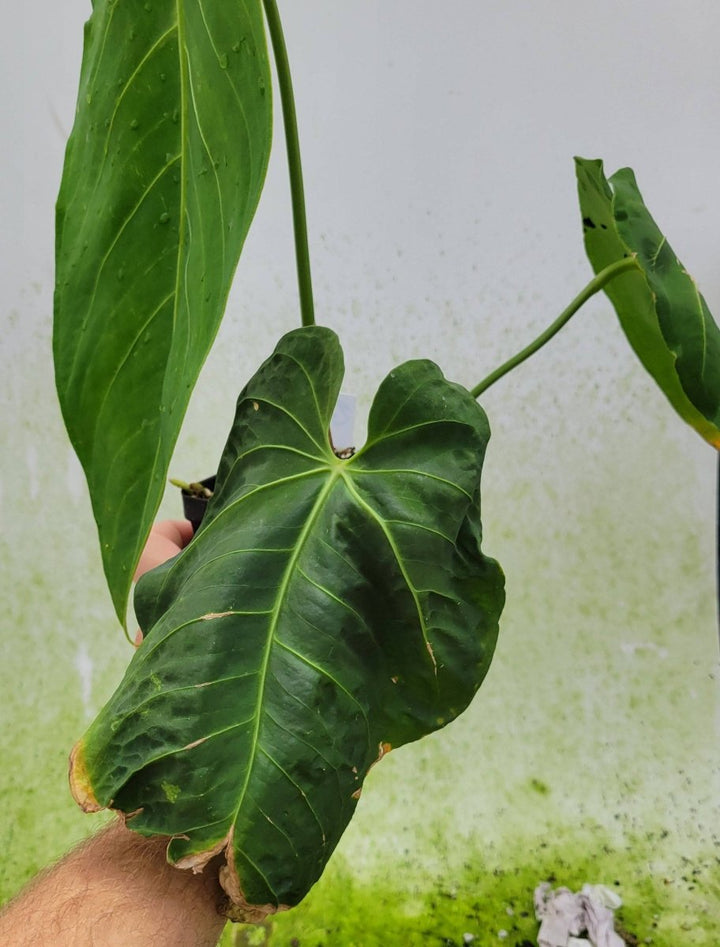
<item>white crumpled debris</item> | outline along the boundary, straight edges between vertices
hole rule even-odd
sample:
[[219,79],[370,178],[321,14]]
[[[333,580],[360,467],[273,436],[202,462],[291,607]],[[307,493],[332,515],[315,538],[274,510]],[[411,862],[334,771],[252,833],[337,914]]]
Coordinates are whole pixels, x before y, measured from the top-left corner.
[[614,931],[614,911],[621,906],[622,901],[615,891],[604,886],[585,884],[579,893],[575,893],[564,887],[553,890],[549,882],[542,882],[534,892],[535,916],[541,924],[538,934],[538,947],[626,947],[625,941]]

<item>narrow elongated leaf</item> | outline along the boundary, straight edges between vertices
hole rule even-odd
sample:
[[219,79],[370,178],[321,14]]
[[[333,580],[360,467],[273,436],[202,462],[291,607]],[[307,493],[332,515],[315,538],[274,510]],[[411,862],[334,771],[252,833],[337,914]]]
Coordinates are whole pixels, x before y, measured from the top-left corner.
[[119,688],[74,751],[71,778],[76,799],[87,809],[109,806],[134,814],[128,824],[139,832],[173,834],[168,857],[181,866],[200,866],[215,852],[226,850],[225,886],[238,904],[266,905],[248,917],[298,902],[320,874],[351,816],[368,769],[384,752],[446,725],[468,705],[491,663],[504,596],[501,568],[481,553],[479,483],[489,431],[485,414],[466,390],[445,380],[437,366],[427,361],[408,362],[395,369],[381,385],[371,410],[367,445],[349,460],[339,460],[328,443],[328,426],[343,372],[342,353],[332,331],[312,327],[288,334],[243,391],[218,473],[218,487],[198,534],[178,558],[145,576],[136,589],[136,609],[147,634]]
[[67,429],[87,477],[107,578],[118,615],[124,623],[130,579],[163,492],[168,464],[192,388],[219,325],[235,267],[262,188],[270,146],[271,124],[270,82],[260,0],[97,0],[87,25],[76,121],[68,144],[57,208],[54,352],[57,389]]
[[596,273],[617,260],[634,254],[640,268],[617,277],[608,284],[605,290],[615,309],[627,338],[638,356],[680,416],[716,448],[720,448],[720,332],[694,282],[675,255],[645,206],[632,170],[625,168],[606,179],[601,161],[577,158],[576,169],[586,251]]

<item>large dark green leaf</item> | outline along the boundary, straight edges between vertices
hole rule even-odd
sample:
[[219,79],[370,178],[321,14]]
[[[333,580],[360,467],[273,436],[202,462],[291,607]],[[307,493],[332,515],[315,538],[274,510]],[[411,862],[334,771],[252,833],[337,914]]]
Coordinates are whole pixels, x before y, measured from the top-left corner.
[[596,273],[617,260],[634,254],[640,268],[613,279],[604,289],[614,306],[625,334],[638,356],[678,413],[712,445],[720,449],[720,332],[694,282],[675,255],[645,206],[631,169],[622,169],[606,180],[601,160],[575,159],[586,251]]
[[383,752],[444,726],[468,706],[491,662],[504,595],[501,568],[482,555],[479,492],[481,469],[489,431],[485,414],[466,390],[445,380],[437,366],[427,361],[408,362],[395,369],[381,385],[371,410],[367,445],[350,460],[339,460],[328,442],[328,426],[343,372],[342,353],[332,331],[310,327],[287,335],[242,393],[218,475],[219,485],[198,535],[178,558],[149,574],[137,585],[136,609],[147,634],[119,688],[74,751],[72,777],[75,796],[86,809],[108,806],[134,814],[129,825],[142,833],[172,834],[168,858],[182,866],[200,865],[213,853],[226,848],[235,901],[274,906],[296,904],[318,877],[351,816],[367,770]]
[[131,576],[163,492],[168,464],[193,385],[218,328],[235,267],[262,188],[270,146],[271,124],[270,82],[260,0],[121,0],[97,0],[87,26],[76,120],[68,145],[57,209],[56,283],[54,342],[56,381],[65,423],[86,474],[100,539],[105,569],[115,606],[123,623]]

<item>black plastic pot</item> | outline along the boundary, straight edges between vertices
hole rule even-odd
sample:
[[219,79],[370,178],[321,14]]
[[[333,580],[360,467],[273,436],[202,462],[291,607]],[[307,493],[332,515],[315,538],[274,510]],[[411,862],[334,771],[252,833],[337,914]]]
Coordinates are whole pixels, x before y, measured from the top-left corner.
[[[191,522],[194,531],[198,530],[203,518],[210,498],[195,495],[183,489],[181,492],[183,504],[184,517]],[[203,486],[208,488],[209,490],[214,491],[216,480],[216,476],[214,475],[198,482]]]

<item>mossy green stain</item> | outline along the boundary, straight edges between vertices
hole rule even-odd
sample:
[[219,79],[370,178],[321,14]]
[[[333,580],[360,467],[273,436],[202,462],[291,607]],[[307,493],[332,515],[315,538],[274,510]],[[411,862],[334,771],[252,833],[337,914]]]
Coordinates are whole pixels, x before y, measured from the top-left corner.
[[530,781],[530,785],[531,789],[540,795],[545,796],[549,794],[550,790],[547,784],[541,780],[533,777]]
[[[517,586],[497,657],[470,725],[462,719],[434,740],[408,747],[416,780],[398,779],[399,803],[383,788],[373,819],[361,824],[360,839],[374,831],[375,845],[395,874],[389,879],[367,868],[364,849],[351,839],[342,842],[346,860],[330,862],[325,877],[300,907],[272,921],[268,944],[288,947],[296,937],[302,947],[378,943],[408,945],[443,942],[415,932],[414,913],[435,912],[434,925],[458,918],[482,901],[482,927],[473,944],[516,947],[511,937],[498,941],[492,922],[503,921],[508,886],[515,871],[526,911],[534,884],[554,870],[557,884],[621,880],[622,926],[658,947],[708,947],[719,943],[720,895],[712,814],[717,811],[711,721],[716,718],[717,688],[707,674],[716,664],[711,567],[699,540],[709,520],[687,497],[700,495],[691,463],[666,462],[673,446],[663,441],[663,466],[653,471],[652,492],[647,489],[647,461],[658,430],[650,425],[642,449],[615,445],[618,411],[592,429],[594,445],[608,445],[609,462],[578,473],[588,449],[575,450],[557,471],[563,503],[526,483],[502,480],[521,460],[497,423],[493,458],[486,475],[499,502],[487,503],[489,550],[505,563]],[[74,683],[73,646],[63,631],[76,626],[78,593],[72,576],[83,575],[83,598],[91,605],[82,636],[94,664],[93,697],[111,693],[123,672],[130,653],[121,634],[112,635],[113,623],[92,534],[68,544],[67,529],[51,530],[47,541],[55,569],[42,572],[21,505],[8,521],[9,537],[0,555],[0,567],[17,578],[5,590],[6,623],[15,633],[2,673],[8,708],[1,797],[6,811],[0,884],[0,901],[108,817],[82,815],[67,792],[66,754],[87,723]],[[494,853],[482,844],[466,854],[488,877],[478,882],[454,868],[446,872],[456,886],[454,899],[432,895],[440,877],[408,861],[466,847],[446,813],[457,806],[453,783],[482,798],[487,817],[474,820],[480,833],[498,823]],[[579,810],[599,819],[597,802],[584,797],[596,782],[610,807],[604,825],[643,827],[661,822],[656,836],[640,832],[611,857],[588,858],[607,843],[595,834],[573,841]],[[587,677],[569,696],[565,684],[585,672],[605,703],[618,708],[602,736],[618,750],[593,766],[605,744],[590,743],[571,756],[564,735],[588,737]],[[407,860],[385,834],[398,819],[424,805],[432,839],[421,836],[413,819]],[[23,382],[15,387],[18,403],[33,404],[31,421],[37,438],[58,425]],[[542,830],[566,864],[552,868],[550,854],[540,862],[534,849],[544,843],[524,811],[564,820]],[[551,565],[571,585],[562,603],[542,572],[543,552],[560,548]],[[622,525],[644,493],[663,498],[663,517],[647,512],[633,528]],[[497,726],[529,695],[513,722],[512,739],[521,745],[528,765],[512,764],[512,741]],[[63,499],[64,479],[42,474],[41,495]],[[645,647],[628,655],[619,648],[627,640],[669,649],[667,660]],[[616,799],[617,773],[637,786],[636,794]],[[522,734],[523,714],[543,721],[542,733]],[[673,804],[665,811],[648,791],[657,783]],[[656,777],[654,733],[668,749]],[[206,441],[188,435],[186,456],[202,451]],[[546,800],[530,786],[531,776],[551,787]],[[464,728],[477,748],[473,755],[456,737]],[[634,383],[622,393],[633,405],[641,386]],[[521,936],[535,947],[537,924],[529,917],[530,934]],[[506,865],[503,875],[484,860],[489,855]],[[404,751],[399,749],[373,773],[376,777]],[[521,843],[527,851],[508,852],[507,839]],[[618,505],[614,494],[641,485]],[[560,527],[552,526],[566,504],[570,511]],[[455,942],[474,927],[451,929]],[[63,443],[48,453],[64,462]],[[672,546],[682,527],[689,539]],[[367,788],[361,805],[372,802],[374,792]],[[620,678],[628,666],[635,667],[635,677]],[[692,825],[681,814],[699,810]],[[538,615],[553,619],[538,631]],[[225,936],[238,938],[243,928],[234,927]],[[544,440],[534,445],[543,460]],[[169,501],[165,516],[178,515]]]
[[462,853],[462,861],[442,874],[423,877],[409,863],[401,876],[361,878],[348,862],[336,857],[309,896],[294,910],[269,918],[262,926],[229,925],[221,941],[222,947],[248,947],[258,943],[274,947],[375,947],[429,945],[461,947],[465,933],[473,936],[472,947],[535,947],[539,925],[533,913],[533,891],[541,880],[578,891],[584,882],[602,883],[618,891],[625,904],[616,914],[616,929],[629,943],[650,944],[654,947],[706,947],[717,942],[718,928],[716,909],[720,895],[716,850],[692,861],[682,875],[653,872],[648,853],[656,840],[652,837],[626,838],[622,844],[614,844],[602,830],[588,827],[575,834],[572,845],[568,837],[537,838],[529,851],[518,848],[500,853],[506,867],[497,865],[498,851],[490,862],[481,850],[471,847]]

